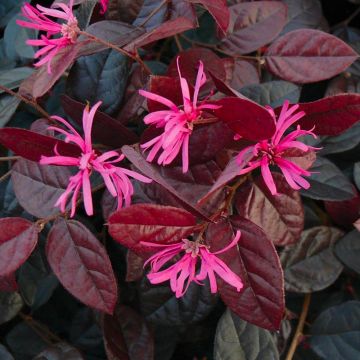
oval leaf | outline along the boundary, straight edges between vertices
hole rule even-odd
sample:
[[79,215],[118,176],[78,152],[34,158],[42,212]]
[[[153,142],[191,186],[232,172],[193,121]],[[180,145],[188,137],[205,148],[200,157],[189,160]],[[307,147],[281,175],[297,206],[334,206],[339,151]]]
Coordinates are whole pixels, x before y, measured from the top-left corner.
[[282,36],[273,42],[265,53],[266,64],[269,70],[274,74],[285,80],[297,83],[307,83],[314,82],[330,78],[345,70],[350,64],[356,60],[358,56],[354,50],[340,39],[334,36],[318,30],[306,29],[300,29],[288,33]]
[[221,108],[215,110],[215,114],[219,119],[223,121],[235,132],[246,139],[256,141],[269,138],[275,133],[275,123],[269,112],[263,107],[251,101],[233,97],[226,98],[223,98],[216,102],[217,105],[221,105]]
[[0,276],[6,276],[12,273],[20,267],[28,258],[30,256],[36,245],[38,240],[38,234],[39,230],[36,224],[34,224],[29,221],[22,218],[17,218],[4,218],[0,219]]
[[136,253],[141,254],[153,249],[140,244],[140,241],[151,242],[165,244],[176,242],[194,232],[196,221],[194,216],[185,210],[173,207],[149,204],[136,204],[120,210],[111,215],[108,220],[109,224],[109,233],[116,241],[129,248]]
[[343,268],[342,264],[338,261],[333,253],[333,247],[335,242],[344,235],[342,231],[332,227],[319,226],[304,231],[301,236],[300,241],[295,245],[286,247],[280,256],[284,270],[285,280],[285,288],[289,291],[301,293],[307,293],[324,289],[332,284],[339,276]]
[[54,148],[57,147],[57,150],[64,156],[72,156],[76,157],[81,155],[80,149],[76,145],[64,142],[64,141],[51,137],[39,134],[28,130],[17,128],[2,128],[0,131],[0,143],[18,155],[32,161],[40,161],[41,155],[48,156],[54,156]]
[[230,33],[218,47],[222,50],[232,54],[246,54],[254,51],[269,43],[282,31],[287,19],[287,9],[286,5],[278,1],[259,1],[255,2],[247,2],[234,5],[229,8],[233,26],[229,30]]
[[264,232],[257,226],[248,220],[237,216],[231,218],[231,224],[225,221],[209,225],[206,235],[206,240],[210,247],[212,252],[216,251],[228,245],[233,237],[234,230],[241,230],[241,237],[238,244],[238,248],[232,248],[223,253],[218,255],[235,273],[239,275],[243,282],[244,286],[240,293],[222,280],[218,278],[219,292],[222,299],[231,310],[242,319],[263,328],[271,330],[278,330],[285,308],[284,300],[283,275],[279,259],[273,244],[266,236]]
[[14,190],[17,199],[23,208],[32,215],[42,219],[59,213],[59,209],[54,206],[59,197],[63,194],[68,185],[71,174],[70,170],[66,167],[50,166],[44,166],[32,161],[21,159],[16,162],[12,169],[11,177]]
[[1,326],[2,324],[7,322],[14,318],[19,312],[23,306],[24,305],[21,297],[18,293],[14,292],[15,293],[0,293],[0,322]]
[[214,356],[215,360],[245,360],[249,359],[256,360],[268,359],[274,360],[279,359],[278,351],[272,335],[268,330],[262,329],[243,320],[242,320],[228,309],[227,309],[218,322],[216,331],[214,349]]
[[49,233],[46,246],[46,250],[47,258],[52,269],[64,287],[73,295],[88,306],[112,314],[117,300],[117,283],[112,268],[110,260],[105,249],[95,237],[84,225],[77,221],[67,221],[59,219],[52,228]]
[[347,266],[353,270],[360,274],[360,265],[359,261],[360,251],[360,232],[357,230],[353,230],[338,241],[335,247],[335,253],[338,258]]
[[239,215],[248,219],[263,229],[267,236],[275,245],[282,246],[288,245],[296,242],[300,236],[304,226],[304,213],[300,194],[289,186],[284,177],[278,173],[273,173],[274,180],[279,194],[276,196],[272,196],[261,176],[253,182],[248,182],[246,186],[241,186],[237,194],[235,205]]

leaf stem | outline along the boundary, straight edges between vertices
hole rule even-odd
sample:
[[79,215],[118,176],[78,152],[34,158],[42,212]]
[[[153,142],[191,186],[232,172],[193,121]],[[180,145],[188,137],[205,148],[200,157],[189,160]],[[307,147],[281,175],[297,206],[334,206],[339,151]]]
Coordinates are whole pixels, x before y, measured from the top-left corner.
[[1,90],[19,99],[20,100],[36,109],[42,116],[50,120],[51,120],[51,118],[50,114],[45,111],[35,100],[26,98],[18,93],[15,92],[8,88],[1,85],[0,86],[0,90]]
[[20,156],[9,156],[7,157],[0,157],[0,162],[10,161],[17,160],[21,158]]
[[142,27],[148,23],[148,22],[152,17],[158,13],[158,11],[170,0],[163,0],[147,17],[139,26]]
[[305,294],[305,296],[302,310],[296,330],[295,334],[293,338],[289,349],[285,360],[292,360],[294,355],[300,339],[303,334],[303,330],[308,312],[311,299],[311,293],[307,294]]
[[11,174],[11,170],[10,170],[2,176],[0,178],[0,183],[8,178]]
[[143,61],[137,52],[135,53],[137,54],[133,54],[127,51],[122,48],[115,45],[105,40],[104,40],[84,31],[79,30],[78,33],[86,37],[95,42],[97,42],[120,53],[130,58],[139,63],[139,64],[144,70],[147,74],[151,75],[153,73],[152,72],[149,68]]

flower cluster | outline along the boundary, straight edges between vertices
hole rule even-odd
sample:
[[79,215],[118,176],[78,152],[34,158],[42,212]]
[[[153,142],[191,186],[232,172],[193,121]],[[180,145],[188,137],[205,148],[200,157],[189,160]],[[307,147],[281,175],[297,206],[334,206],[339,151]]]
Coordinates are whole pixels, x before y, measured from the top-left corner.
[[78,167],[78,172],[70,178],[69,184],[65,192],[60,196],[55,205],[60,207],[61,211],[65,212],[69,196],[72,194],[71,207],[71,217],[75,216],[76,202],[81,188],[86,212],[89,216],[93,214],[93,208],[90,178],[92,171],[100,173],[108,190],[113,197],[117,197],[118,205],[119,209],[124,203],[126,207],[130,205],[132,195],[134,190],[128,176],[132,177],[140,181],[147,183],[151,182],[150,179],[133,171],[113,165],[123,160],[124,156],[115,151],[109,151],[99,155],[93,148],[92,144],[91,133],[94,116],[101,103],[100,101],[90,109],[86,107],[83,113],[83,124],[84,138],[76,131],[74,127],[61,117],[53,116],[52,119],[57,121],[65,126],[66,130],[53,126],[48,128],[66,136],[64,141],[76,144],[81,149],[81,156],[77,158],[75,157],[63,156],[54,148],[55,156],[50,157],[42,156],[40,163],[44,165],[51,165],[74,166]]
[[[70,0],[69,6],[62,3],[58,3],[54,5],[54,8],[47,8],[40,5],[34,7],[29,4],[25,4],[22,8],[22,14],[28,21],[17,20],[17,24],[23,27],[34,29],[45,32],[47,35],[41,35],[40,39],[27,40],[28,45],[41,47],[42,48],[35,53],[34,57],[41,59],[34,65],[38,67],[47,64],[48,68],[48,73],[51,73],[51,61],[61,49],[76,42],[78,35],[78,22],[72,11],[74,0]],[[52,17],[60,20],[64,23],[60,24],[49,18]],[[55,38],[53,37],[57,34],[59,37]]]
[[183,101],[182,106],[178,106],[168,99],[156,94],[143,90],[139,90],[140,94],[150,100],[158,102],[169,108],[169,110],[163,110],[150,113],[144,119],[145,124],[154,125],[158,128],[163,128],[165,132],[140,146],[147,151],[151,148],[147,157],[148,162],[152,162],[160,150],[161,152],[157,160],[158,165],[167,165],[173,162],[176,156],[182,151],[182,167],[184,173],[188,171],[189,163],[189,139],[196,121],[200,119],[204,110],[213,110],[220,107],[203,101],[198,103],[200,88],[206,83],[206,77],[203,64],[200,60],[192,101],[191,98],[189,85],[186,79],[181,76],[178,56],[177,61],[177,67],[179,75]]
[[[226,282],[235,288],[238,292],[242,289],[243,284],[240,278],[221,260],[216,256],[224,252],[237,245],[241,235],[241,231],[237,231],[235,236],[228,246],[219,251],[212,253],[209,251],[208,247],[198,242],[185,239],[178,243],[167,245],[145,242],[141,243],[145,246],[160,248],[165,248],[152,256],[145,262],[144,267],[150,263],[151,269],[147,276],[151,284],[159,284],[170,280],[170,286],[177,298],[182,297],[186,292],[189,286],[193,282],[199,284],[208,277],[209,280],[211,293],[217,293],[217,287],[215,273]],[[170,260],[182,253],[182,257],[177,262],[165,269],[161,270]],[[196,274],[196,267],[199,260],[201,264],[200,271]]]

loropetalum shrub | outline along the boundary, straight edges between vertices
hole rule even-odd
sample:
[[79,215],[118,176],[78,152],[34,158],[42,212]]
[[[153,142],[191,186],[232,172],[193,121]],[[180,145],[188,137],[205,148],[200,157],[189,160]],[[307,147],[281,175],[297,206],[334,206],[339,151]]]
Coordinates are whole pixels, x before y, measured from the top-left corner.
[[319,0],[248,1],[234,0],[108,0],[8,1],[0,7],[0,27],[4,29],[0,54],[0,138],[1,147],[0,291],[0,359],[229,359],[360,359],[359,332],[360,317],[359,246],[360,133],[359,56],[359,1],[323,2],[324,14]]

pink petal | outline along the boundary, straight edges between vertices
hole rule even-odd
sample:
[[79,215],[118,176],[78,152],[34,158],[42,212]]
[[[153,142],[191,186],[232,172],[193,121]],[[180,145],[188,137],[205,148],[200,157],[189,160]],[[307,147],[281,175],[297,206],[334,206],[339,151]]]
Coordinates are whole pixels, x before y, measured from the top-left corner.
[[272,195],[276,195],[277,193],[276,185],[275,184],[271,173],[269,167],[268,159],[265,157],[264,157],[261,162],[261,172],[265,183],[269,189]]

